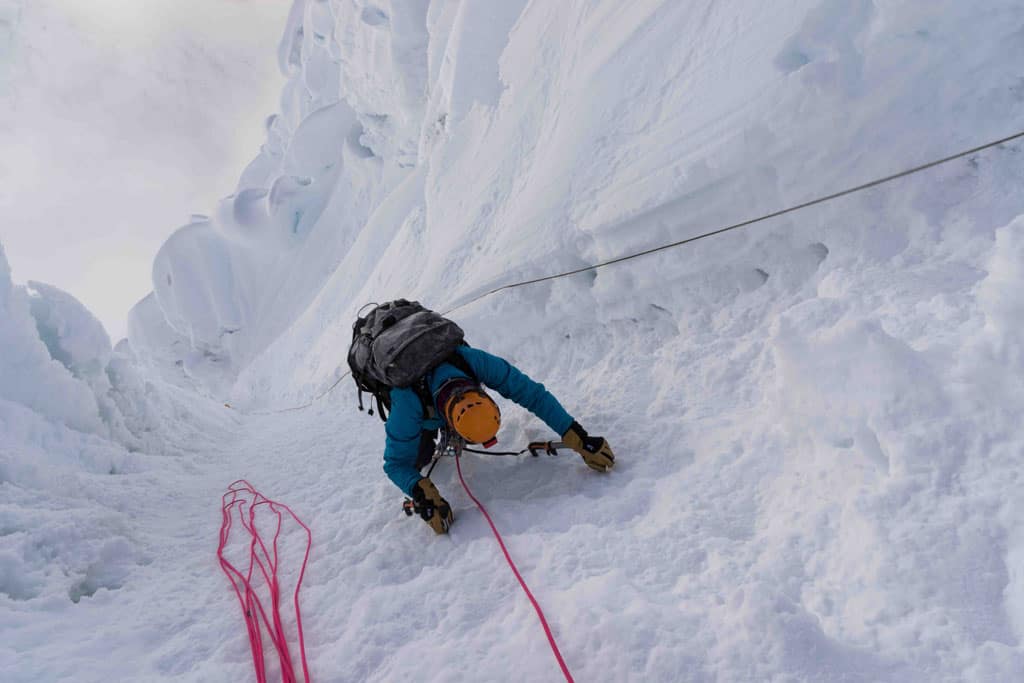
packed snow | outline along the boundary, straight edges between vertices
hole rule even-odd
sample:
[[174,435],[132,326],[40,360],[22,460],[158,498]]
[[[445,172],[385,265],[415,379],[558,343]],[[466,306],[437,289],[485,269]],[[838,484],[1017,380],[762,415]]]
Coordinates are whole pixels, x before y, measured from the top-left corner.
[[[0,256],[0,673],[4,681],[245,680],[254,676],[242,614],[215,557],[222,492],[241,477],[292,508],[314,531],[301,602],[312,680],[561,680],[540,624],[447,459],[431,477],[455,508],[456,522],[446,538],[400,512],[402,495],[382,473],[383,425],[355,410],[355,388],[342,376],[353,316],[364,303],[405,296],[452,315],[473,344],[509,359],[552,391],[588,430],[608,437],[618,456],[614,472],[595,474],[576,457],[463,457],[466,480],[490,510],[527,582],[542,605],[570,669],[579,681],[1008,681],[1024,679],[1024,441],[1019,416],[1024,406],[1024,173],[1016,141],[853,195],[688,245],[567,277],[479,296],[498,287],[607,260],[758,216],[1018,132],[1024,113],[1024,4],[1010,0],[984,3],[794,0],[782,3],[538,1],[295,0],[277,54],[288,81],[263,145],[231,194],[173,233],[153,260],[153,290],[128,315],[129,337],[114,348],[97,320],[69,294],[43,283],[16,284]],[[504,401],[501,447],[554,437],[531,415]],[[284,571],[292,580],[302,557],[287,552]]]

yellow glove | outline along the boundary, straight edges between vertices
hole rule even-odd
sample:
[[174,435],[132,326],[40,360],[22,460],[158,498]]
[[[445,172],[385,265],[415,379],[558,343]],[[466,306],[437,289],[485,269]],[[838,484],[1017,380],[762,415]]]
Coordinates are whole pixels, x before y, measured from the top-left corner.
[[414,509],[430,526],[436,534],[443,534],[447,532],[454,519],[450,505],[440,494],[429,478],[422,478],[417,482],[412,491]]
[[562,437],[563,442],[582,456],[586,464],[596,471],[605,472],[613,468],[615,459],[614,454],[606,440],[602,437],[590,436],[575,420],[568,430]]

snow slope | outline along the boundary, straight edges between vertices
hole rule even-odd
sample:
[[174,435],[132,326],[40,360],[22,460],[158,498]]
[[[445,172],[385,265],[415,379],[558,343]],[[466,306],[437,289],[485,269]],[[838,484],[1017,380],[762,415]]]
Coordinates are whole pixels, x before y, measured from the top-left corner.
[[[293,507],[314,529],[314,550],[303,600],[313,675],[316,680],[559,680],[534,615],[446,461],[432,477],[457,510],[452,535],[439,539],[398,511],[401,495],[380,472],[381,424],[358,413],[347,381],[305,410],[279,413],[322,394],[340,376],[353,313],[367,301],[408,295],[454,315],[474,344],[508,357],[552,389],[585,427],[608,436],[620,459],[614,473],[599,477],[569,455],[553,459],[467,457],[464,466],[474,492],[487,503],[546,614],[577,680],[1017,680],[1024,676],[1024,523],[1020,502],[1024,352],[1018,291],[1024,283],[1024,202],[1019,144],[1014,143],[818,207],[655,255],[470,301],[495,286],[585,265],[759,215],[1018,131],[1024,107],[1020,76],[1024,7],[1017,3],[791,1],[762,7],[720,2],[429,3],[296,0],[278,54],[290,79],[260,155],[244,170],[236,193],[169,239],[154,262],[154,293],[133,310],[128,340],[141,370],[177,396],[194,382],[239,408],[224,414],[199,399],[185,425],[213,419],[217,427],[193,436],[196,452],[124,478],[117,503],[145,556],[77,606],[58,592],[0,596],[13,615],[3,640],[18,659],[0,671],[13,680],[236,679],[250,671],[243,624],[213,557],[219,491],[240,476]],[[503,446],[549,435],[530,415],[504,403]],[[81,643],[55,660],[52,642]],[[105,647],[127,653],[116,662],[96,654]]]

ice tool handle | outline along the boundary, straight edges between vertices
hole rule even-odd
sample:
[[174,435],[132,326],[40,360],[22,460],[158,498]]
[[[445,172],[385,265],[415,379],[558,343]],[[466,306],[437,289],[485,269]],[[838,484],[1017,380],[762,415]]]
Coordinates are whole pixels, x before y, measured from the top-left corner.
[[556,441],[537,441],[528,444],[527,449],[533,457],[538,457],[539,452],[543,452],[550,456],[558,456],[557,449],[569,447],[564,442]]
[[[518,451],[485,451],[466,447],[461,439],[443,433],[442,438],[436,449],[426,476],[430,476],[441,457],[446,456],[453,456],[458,457],[463,451],[494,456],[505,455],[517,456],[528,452],[534,457],[538,457],[542,453],[552,456],[558,456],[558,449],[570,448],[562,441],[540,441],[530,442],[525,449]],[[407,497],[402,504],[402,509],[406,516],[410,517],[420,512],[414,501]]]

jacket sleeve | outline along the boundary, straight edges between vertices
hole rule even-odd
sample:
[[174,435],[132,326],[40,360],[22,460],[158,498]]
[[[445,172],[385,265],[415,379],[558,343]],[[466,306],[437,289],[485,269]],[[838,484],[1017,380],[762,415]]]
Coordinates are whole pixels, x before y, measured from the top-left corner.
[[478,380],[507,398],[523,406],[543,421],[557,434],[562,435],[569,429],[573,419],[555,397],[540,383],[533,380],[504,359],[475,348],[463,346],[457,350],[472,368]]
[[394,484],[410,496],[412,489],[422,476],[415,466],[423,423],[423,409],[420,400],[411,389],[392,389],[391,394],[391,409],[385,426],[386,438],[384,458],[384,471]]

